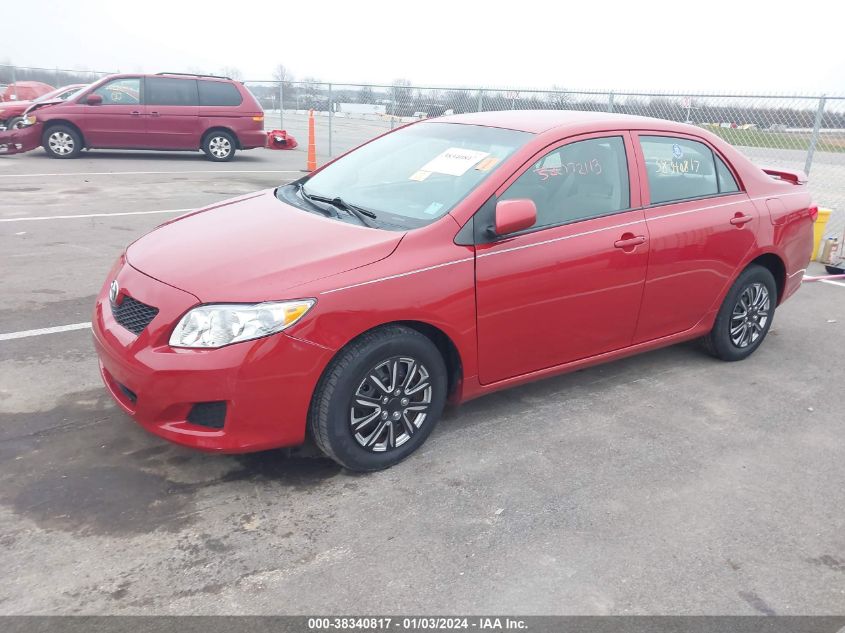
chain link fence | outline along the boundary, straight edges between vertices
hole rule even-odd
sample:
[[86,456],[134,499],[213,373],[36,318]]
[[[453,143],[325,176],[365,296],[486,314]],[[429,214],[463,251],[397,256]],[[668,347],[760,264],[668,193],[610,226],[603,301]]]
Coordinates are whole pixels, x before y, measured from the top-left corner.
[[[304,81],[244,81],[265,109],[266,127],[286,129],[306,145],[308,110],[317,114],[317,150],[323,159],[336,156],[384,132],[414,120],[470,112],[521,109],[557,109],[624,113],[690,123],[711,131],[737,147],[756,164],[802,170],[810,175],[809,186],[818,204],[834,210],[825,234],[842,236],[845,226],[845,95],[775,95],[685,94],[669,92],[648,92],[421,87],[398,82],[392,85],[331,83]],[[0,65],[0,90],[21,81],[40,81],[57,87],[73,83],[89,83],[111,73],[107,71],[31,68]]]
[[18,100],[18,95],[16,89],[18,82],[39,82],[57,88],[72,84],[84,84],[91,83],[109,74],[114,74],[115,71],[103,71],[79,70],[52,68],[20,67],[0,64],[0,94],[2,94],[8,85],[10,95],[13,100]]

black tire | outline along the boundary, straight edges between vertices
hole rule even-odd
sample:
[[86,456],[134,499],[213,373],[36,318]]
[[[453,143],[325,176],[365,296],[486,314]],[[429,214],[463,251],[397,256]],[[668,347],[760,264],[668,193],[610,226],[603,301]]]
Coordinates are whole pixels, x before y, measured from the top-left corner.
[[233,159],[236,152],[237,142],[235,138],[231,133],[220,130],[208,132],[203,139],[201,149],[209,160],[216,162],[227,162]]
[[[769,270],[759,265],[751,265],[742,272],[731,287],[716,317],[713,328],[703,339],[704,348],[716,358],[729,362],[743,360],[752,354],[763,342],[772,324],[778,295],[775,279]],[[743,313],[743,302],[751,297],[761,297],[760,301],[768,300],[766,310],[755,308],[755,302]],[[746,329],[731,333],[731,328],[741,328],[744,321]],[[762,290],[757,294],[759,288],[764,288],[767,296],[762,298]],[[737,336],[741,342],[736,342]]]
[[12,130],[17,129],[23,122],[23,117],[18,116],[10,118],[6,122],[6,130]]
[[61,124],[49,126],[43,133],[42,138],[42,144],[48,156],[53,158],[64,159],[74,158],[78,156],[82,149],[82,140],[80,134],[72,127]]
[[[447,395],[447,370],[442,356],[430,339],[413,329],[392,324],[364,334],[341,350],[325,371],[312,398],[308,422],[310,432],[319,448],[328,456],[349,470],[361,472],[376,471],[392,466],[407,457],[422,445],[442,415]],[[357,411],[363,421],[374,411],[374,421],[358,426],[359,432],[352,430]],[[391,384],[379,383],[368,377],[386,370]],[[411,370],[410,360],[418,363],[416,374]],[[374,402],[358,407],[362,397]],[[363,443],[369,438],[363,436],[375,436],[368,448]],[[391,388],[389,398],[379,384]],[[392,369],[392,362],[398,359],[396,370]],[[417,389],[427,381],[428,388]],[[407,382],[408,394],[403,391]],[[396,378],[390,378],[395,370]]]
[[845,263],[843,263],[842,266],[826,265],[825,264],[825,268],[828,274],[834,275],[845,274]]

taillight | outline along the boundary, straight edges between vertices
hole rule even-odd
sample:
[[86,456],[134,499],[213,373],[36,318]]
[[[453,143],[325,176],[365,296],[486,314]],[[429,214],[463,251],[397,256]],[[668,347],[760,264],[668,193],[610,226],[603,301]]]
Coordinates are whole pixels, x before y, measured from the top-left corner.
[[252,120],[256,122],[261,122],[264,120],[264,116],[262,115],[260,116],[254,116],[253,115]]
[[811,219],[812,222],[815,222],[819,214],[819,209],[817,205],[815,205],[808,208],[808,214]]

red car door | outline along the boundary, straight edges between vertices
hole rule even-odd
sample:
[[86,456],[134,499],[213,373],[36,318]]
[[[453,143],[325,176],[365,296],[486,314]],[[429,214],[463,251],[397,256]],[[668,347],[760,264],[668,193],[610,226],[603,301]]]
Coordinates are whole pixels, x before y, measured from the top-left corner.
[[77,121],[88,146],[96,148],[144,148],[149,147],[146,131],[146,110],[143,104],[142,81],[140,77],[121,77],[108,82],[95,89],[92,94],[99,95],[102,99],[101,103],[90,105],[86,102],[87,96],[80,100],[83,109]]
[[[538,209],[538,221],[531,229],[476,245],[477,326],[479,353],[479,379],[485,384],[629,346],[636,326],[646,272],[649,245],[647,229],[640,205],[638,180],[631,136],[625,131],[580,136],[561,142],[541,152],[497,190],[498,200],[531,198]],[[495,200],[484,207],[495,208]]]
[[651,244],[649,266],[635,343],[644,342],[687,330],[694,326],[711,310],[717,309],[722,294],[737,273],[748,252],[755,246],[759,219],[757,210],[741,187],[738,179],[720,155],[702,139],[675,133],[641,132],[637,136],[641,187]]
[[144,94],[147,111],[147,130],[149,144],[155,148],[180,150],[198,149],[200,145],[199,105],[196,78],[146,77]]

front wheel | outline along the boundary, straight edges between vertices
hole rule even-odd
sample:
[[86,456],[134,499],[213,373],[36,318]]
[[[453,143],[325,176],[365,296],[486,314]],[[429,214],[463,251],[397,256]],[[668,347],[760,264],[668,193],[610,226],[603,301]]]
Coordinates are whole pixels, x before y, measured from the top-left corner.
[[216,131],[208,134],[204,139],[202,145],[202,150],[208,159],[217,162],[225,162],[230,160],[234,157],[236,149],[236,143],[235,139],[230,133],[223,131]]
[[415,330],[402,326],[387,326],[363,335],[347,346],[331,363],[316,389],[309,414],[309,428],[316,443],[323,452],[348,469],[361,472],[380,470],[396,464],[421,446],[441,416],[446,401],[447,373],[443,358],[432,341]]
[[78,132],[72,127],[65,125],[54,125],[45,130],[42,137],[42,144],[45,150],[50,157],[63,159],[68,158],[74,158],[78,156],[82,149],[82,141]]
[[724,361],[738,361],[748,357],[761,345],[771,326],[777,300],[777,287],[772,273],[767,269],[758,265],[751,265],[741,273],[730,289],[718,313],[712,329],[703,339],[705,347],[710,354]]
[[13,117],[6,121],[6,130],[13,130],[22,128],[23,124],[23,117]]

